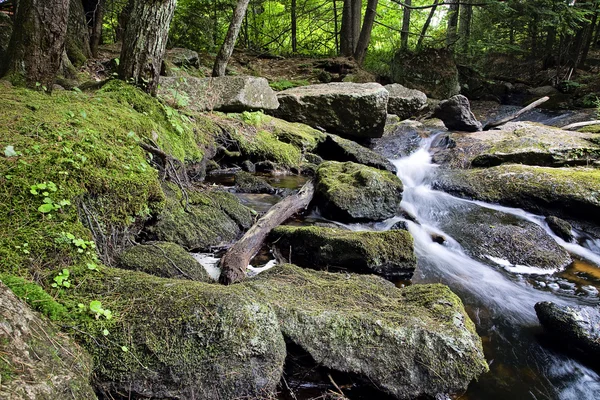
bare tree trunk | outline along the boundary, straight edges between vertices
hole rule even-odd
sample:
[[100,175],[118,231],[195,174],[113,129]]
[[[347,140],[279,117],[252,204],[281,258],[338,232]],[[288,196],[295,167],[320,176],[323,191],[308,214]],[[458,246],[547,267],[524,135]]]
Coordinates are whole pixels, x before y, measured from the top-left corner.
[[469,47],[471,32],[471,23],[473,10],[472,6],[468,0],[464,0],[463,4],[461,4],[459,16],[459,38],[460,36],[459,44],[460,42],[459,50],[462,55],[469,56]]
[[362,0],[345,0],[342,16],[341,39],[341,54],[348,57],[353,56],[356,49],[361,29]]
[[459,5],[458,0],[448,0],[447,4],[449,4],[447,30],[446,44],[449,49],[453,51],[457,38],[457,30],[459,14]]
[[134,0],[124,37],[119,66],[119,75],[123,80],[131,81],[136,85],[141,87],[150,94],[155,95],[158,85],[162,62],[166,47],[170,23],[173,16],[177,0]]
[[[403,19],[401,31],[401,50],[408,50],[408,43],[410,31],[410,27],[411,9],[407,7],[403,7]],[[410,7],[412,4],[412,0],[405,0],[405,4]]]
[[336,54],[340,55],[338,54],[340,53],[339,36],[338,15],[337,5],[337,1],[333,0],[333,4],[334,22],[334,27],[335,33],[334,31]]
[[13,83],[22,84],[33,87],[37,84],[44,86],[48,91],[52,90],[53,83],[60,66],[65,47],[70,0],[20,0],[17,5],[13,33],[6,53],[7,55],[0,76],[9,76]]
[[435,0],[427,19],[423,27],[417,43],[417,51],[421,50],[423,45],[423,41],[425,37],[430,24],[437,9],[438,3],[439,5],[439,0]]
[[256,222],[236,244],[228,250],[221,260],[220,264],[221,268],[220,282],[224,284],[230,284],[242,281],[245,277],[247,267],[252,258],[260,249],[269,232],[284,222],[294,214],[306,208],[309,204],[314,194],[314,183],[310,180],[301,189],[298,193],[287,197],[280,202],[270,208],[268,212]]
[[352,0],[352,34],[353,42],[352,55],[356,49],[358,42],[361,30],[362,16],[362,0]]
[[296,0],[291,0],[291,31],[292,51],[293,53],[297,53],[297,14],[296,16],[297,7]]
[[127,26],[133,5],[133,0],[128,0],[127,4],[123,8],[121,12],[118,17],[118,26],[116,30],[116,35],[115,40],[118,42],[122,42]]
[[102,31],[102,27],[104,12],[105,4],[105,0],[96,0],[94,10],[91,16],[91,32],[90,45],[91,51],[94,57],[98,57],[98,47],[100,43],[101,39]]
[[354,56],[355,60],[361,65],[363,64],[370,41],[372,31],[376,15],[378,0],[368,0],[364,21],[359,38]]
[[212,76],[217,77],[224,76],[226,72],[226,68],[229,60],[233,52],[234,48],[242,23],[244,17],[248,8],[249,0],[239,0],[234,11],[232,21],[230,25],[223,44],[217,56],[213,67]]
[[80,66],[89,58],[92,56],[88,26],[84,10],[83,4],[81,0],[70,0],[69,13],[66,42],[66,51],[68,58],[73,65]]

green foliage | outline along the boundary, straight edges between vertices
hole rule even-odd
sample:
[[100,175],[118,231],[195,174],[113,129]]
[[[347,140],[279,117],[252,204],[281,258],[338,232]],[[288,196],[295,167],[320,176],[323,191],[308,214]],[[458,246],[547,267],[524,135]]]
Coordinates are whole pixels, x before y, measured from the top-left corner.
[[46,292],[42,287],[35,283],[27,280],[23,278],[4,273],[0,273],[0,280],[12,290],[15,295],[24,301],[35,310],[40,312],[55,321],[66,318],[68,313],[67,309]]
[[70,275],[70,271],[69,270],[65,268],[59,274],[54,277],[54,282],[51,286],[55,288],[69,288],[71,287],[71,283],[69,279]]

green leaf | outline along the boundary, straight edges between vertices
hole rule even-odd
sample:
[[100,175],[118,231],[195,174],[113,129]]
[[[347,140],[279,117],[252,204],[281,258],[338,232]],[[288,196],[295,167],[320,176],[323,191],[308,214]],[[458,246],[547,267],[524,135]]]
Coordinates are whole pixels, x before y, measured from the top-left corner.
[[126,353],[129,351],[128,347],[126,346],[121,346],[121,350]]
[[14,157],[18,155],[13,146],[11,145],[7,146],[6,146],[4,150],[4,153],[7,158],[10,157]]
[[104,336],[108,336],[109,335],[109,331],[106,329],[105,328],[102,332]]
[[91,311],[97,314],[99,314],[103,312],[102,304],[100,301],[94,300],[92,301],[91,301],[89,306],[90,310]]
[[51,204],[50,204],[44,203],[46,204],[42,204],[39,208],[38,206],[38,211],[42,212],[43,213],[48,213],[54,210],[54,206]]

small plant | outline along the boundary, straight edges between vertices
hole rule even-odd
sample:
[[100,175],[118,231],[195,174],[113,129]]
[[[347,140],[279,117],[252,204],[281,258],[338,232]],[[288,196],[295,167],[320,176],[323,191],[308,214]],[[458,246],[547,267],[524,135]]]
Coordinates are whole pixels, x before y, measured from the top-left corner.
[[53,211],[59,210],[66,206],[71,204],[69,200],[63,199],[58,201],[54,201],[50,196],[58,190],[57,185],[50,181],[32,185],[30,188],[30,193],[34,195],[39,197],[43,197],[43,204],[38,207],[38,211],[44,214],[49,214]]
[[[61,232],[60,236],[55,240],[58,243],[66,243],[74,245],[77,249],[77,253],[82,253],[86,252],[86,254],[91,254],[89,249],[95,249],[95,244],[93,241],[89,241],[79,238],[75,237],[72,233],[65,232]],[[97,257],[93,256],[94,260]]]
[[94,315],[97,320],[103,316],[103,317],[108,320],[112,319],[112,312],[108,309],[103,308],[101,302],[97,300],[94,300],[90,302],[89,307],[90,312]]
[[51,286],[55,288],[61,288],[63,287],[68,288],[72,285],[69,279],[70,275],[70,271],[69,270],[65,268],[58,275],[53,278],[54,282]]

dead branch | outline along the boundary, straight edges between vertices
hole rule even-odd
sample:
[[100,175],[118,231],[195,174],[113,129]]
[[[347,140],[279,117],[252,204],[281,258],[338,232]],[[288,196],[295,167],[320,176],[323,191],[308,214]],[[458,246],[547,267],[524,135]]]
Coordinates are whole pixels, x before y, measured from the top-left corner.
[[546,96],[534,102],[520,110],[502,119],[495,121],[489,123],[484,126],[483,130],[490,130],[490,129],[498,126],[503,125],[517,118],[526,112],[536,107],[549,100],[549,97]]
[[587,126],[594,125],[600,125],[600,120],[592,120],[590,121],[580,122],[567,125],[561,128],[561,129],[566,130],[570,130]]

